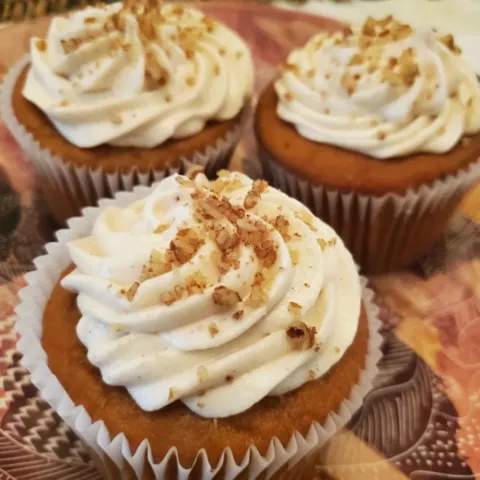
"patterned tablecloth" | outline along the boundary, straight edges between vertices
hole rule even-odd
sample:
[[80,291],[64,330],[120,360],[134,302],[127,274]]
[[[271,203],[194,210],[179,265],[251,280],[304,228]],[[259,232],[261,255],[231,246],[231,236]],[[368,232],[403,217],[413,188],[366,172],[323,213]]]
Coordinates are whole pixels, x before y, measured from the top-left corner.
[[[382,311],[384,343],[384,354],[375,386],[354,418],[317,456],[316,478],[361,479],[471,479],[480,474],[480,185],[464,201],[441,242],[418,264],[408,271],[371,279]],[[20,366],[13,330],[18,291],[24,283],[22,275],[32,268],[32,259],[41,252],[44,241],[50,239],[54,227],[35,192],[35,181],[31,168],[4,126],[0,122],[0,377],[0,479],[32,480],[37,479],[74,479],[91,480],[99,478],[81,442],[37,394],[26,371]],[[234,4],[213,4],[205,8],[240,31],[253,48],[256,58],[259,89],[271,78],[277,65],[291,48],[302,43],[320,28],[336,28],[335,22],[299,13],[286,12],[269,7]],[[32,33],[45,31],[46,20],[7,27],[0,31],[0,76],[25,52]],[[252,175],[258,174],[251,135],[247,137],[236,153],[233,166],[246,168]]]

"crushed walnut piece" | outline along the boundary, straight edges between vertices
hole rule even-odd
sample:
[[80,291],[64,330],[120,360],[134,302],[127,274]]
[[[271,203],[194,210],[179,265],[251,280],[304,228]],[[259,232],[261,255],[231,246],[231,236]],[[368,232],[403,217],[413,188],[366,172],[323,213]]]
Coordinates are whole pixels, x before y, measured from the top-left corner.
[[289,248],[290,257],[293,265],[295,266],[299,264],[299,255],[300,257],[299,251],[291,248]]
[[184,283],[176,286],[170,291],[162,292],[159,298],[160,302],[166,305],[171,305],[177,301],[191,296],[197,294],[203,293],[208,286],[208,282],[204,275],[200,272],[195,272],[186,277]]
[[296,212],[295,216],[302,221],[309,227],[311,231],[316,232],[317,228],[313,225],[314,218],[312,214],[305,210],[301,210],[297,212]]
[[315,344],[316,328],[314,327],[310,327],[302,322],[294,322],[286,331],[287,337],[291,342],[294,348],[304,350],[312,348]]
[[140,285],[141,284],[137,281],[138,282],[134,282],[126,292],[126,298],[131,302],[134,298],[137,291]]
[[197,376],[200,382],[204,382],[208,377],[208,372],[207,368],[203,365],[200,365],[197,370]]
[[44,52],[45,52],[47,48],[47,44],[46,44],[45,40],[39,40],[36,42],[36,46],[39,51]]
[[274,228],[278,231],[284,240],[285,241],[287,242],[292,239],[289,233],[289,225],[290,225],[287,219],[282,215],[278,215],[275,219],[273,223]]
[[301,312],[302,306],[295,302],[289,302],[288,307],[288,311],[293,315],[296,320],[299,320],[301,316]]
[[170,228],[170,225],[164,224],[160,224],[155,228],[154,233],[159,234],[163,233],[165,231]]
[[335,237],[333,238],[332,238],[327,241],[323,239],[317,239],[317,242],[322,250],[324,250],[328,247],[331,246],[335,246],[337,242],[337,238]]
[[115,125],[120,125],[124,122],[119,114],[115,114],[110,117],[110,122]]
[[449,34],[439,38],[440,41],[453,53],[460,55],[462,51],[461,50],[455,42],[454,38],[452,34]]
[[261,306],[267,302],[268,296],[264,289],[262,285],[253,285],[249,296],[246,303],[249,306],[253,308],[257,308]]
[[241,320],[244,316],[244,311],[242,310],[238,310],[240,311],[235,312],[232,317],[235,320]]
[[177,394],[174,388],[169,388],[169,392],[168,399],[169,402],[173,402],[177,397]]
[[170,249],[178,262],[182,265],[191,260],[204,243],[204,241],[193,228],[185,228],[178,231],[176,237],[170,242]]
[[209,332],[211,336],[211,337],[215,337],[217,335],[219,331],[218,326],[214,323],[210,323],[208,327]]
[[140,283],[151,278],[161,275],[168,272],[172,270],[172,264],[166,261],[165,256],[163,253],[155,249],[151,253],[148,263],[142,267],[141,275],[139,279]]
[[346,72],[342,75],[340,83],[342,87],[349,97],[350,96],[354,94],[357,88],[357,81],[351,73],[347,72]]
[[193,188],[195,187],[195,183],[190,179],[183,176],[178,176],[175,178],[177,183],[183,187],[188,188]]
[[192,166],[188,171],[186,175],[188,179],[193,181],[199,174],[203,174],[205,171],[204,167],[200,166]]
[[268,187],[268,183],[264,180],[255,180],[252,185],[251,190],[247,194],[244,201],[244,205],[245,209],[249,209],[254,208],[260,199],[262,194]]
[[223,286],[219,286],[214,289],[213,294],[213,300],[215,304],[222,306],[231,307],[241,301],[240,295],[235,291],[227,287]]

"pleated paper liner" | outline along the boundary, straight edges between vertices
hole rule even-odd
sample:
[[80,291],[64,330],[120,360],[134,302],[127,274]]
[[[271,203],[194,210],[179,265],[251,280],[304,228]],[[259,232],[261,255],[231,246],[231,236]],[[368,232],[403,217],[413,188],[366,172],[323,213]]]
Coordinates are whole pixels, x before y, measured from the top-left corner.
[[75,405],[48,366],[46,354],[41,345],[42,325],[44,308],[61,274],[71,262],[66,245],[68,241],[90,234],[95,220],[103,209],[111,205],[123,207],[148,195],[153,189],[139,185],[131,192],[119,192],[114,199],[101,200],[98,207],[90,207],[83,210],[83,216],[68,220],[68,228],[57,232],[58,241],[46,245],[47,255],[37,258],[35,264],[37,269],[26,276],[27,286],[20,293],[21,302],[17,308],[17,330],[21,337],[17,347],[23,355],[23,365],[32,372],[32,381],[39,389],[42,395],[88,446],[92,450],[97,466],[110,479],[130,478],[135,479],[151,478],[196,479],[209,480],[213,478],[256,478],[262,474],[268,478],[281,470],[282,474],[293,475],[304,466],[306,457],[316,451],[333,435],[344,426],[362,404],[363,399],[371,388],[381,354],[380,349],[382,338],[378,331],[380,324],[378,310],[373,301],[373,292],[366,286],[367,280],[362,277],[363,301],[367,314],[370,334],[365,368],[360,377],[359,383],[352,388],[350,397],[345,399],[336,411],[331,413],[323,424],[313,423],[305,436],[296,432],[285,447],[278,439],[273,438],[265,455],[261,455],[253,444],[241,462],[237,464],[229,448],[225,449],[217,464],[212,465],[205,450],[200,450],[192,468],[184,468],[179,459],[174,445],[160,463],[155,463],[151,455],[149,441],[145,439],[135,452],[131,450],[126,436],[122,434],[112,438],[103,422],[98,420],[94,424],[82,405]]
[[471,163],[467,168],[460,170],[455,174],[416,189],[409,189],[403,194],[391,193],[380,196],[370,196],[354,192],[346,193],[313,184],[308,180],[300,178],[286,169],[259,145],[259,156],[268,180],[275,187],[300,200],[312,210],[314,214],[330,225],[339,234],[359,265],[363,274],[375,274],[400,270],[408,266],[429,250],[441,236],[448,222],[464,195],[480,177],[480,160]]
[[117,191],[130,190],[137,185],[149,185],[174,173],[184,173],[193,165],[201,165],[208,176],[212,176],[219,170],[227,166],[231,156],[243,133],[246,124],[251,116],[251,104],[244,106],[242,121],[222,138],[218,140],[214,147],[209,146],[203,151],[199,151],[192,156],[180,158],[175,167],[168,165],[161,169],[152,169],[147,172],[142,172],[134,165],[127,171],[106,172],[101,168],[92,168],[85,166],[76,166],[46,148],[42,148],[33,135],[17,120],[12,107],[12,94],[18,77],[30,61],[31,56],[27,55],[9,71],[4,80],[1,102],[1,115],[9,130],[34,166],[36,171],[38,185],[51,211],[59,221],[64,221],[68,218],[79,214],[83,207],[96,204],[101,198],[112,197]]

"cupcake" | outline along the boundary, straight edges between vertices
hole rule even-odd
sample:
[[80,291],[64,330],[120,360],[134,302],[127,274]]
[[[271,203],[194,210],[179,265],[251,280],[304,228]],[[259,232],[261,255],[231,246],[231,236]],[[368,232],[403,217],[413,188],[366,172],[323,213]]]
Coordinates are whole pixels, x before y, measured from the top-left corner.
[[480,88],[474,73],[464,60],[451,35],[442,36],[430,29],[413,29],[388,17],[382,20],[368,19],[362,27],[329,34],[321,32],[300,49],[292,52],[280,76],[262,92],[255,116],[255,129],[261,157],[270,182],[301,200],[337,231],[366,273],[376,273],[403,268],[427,251],[441,235],[449,218],[464,194],[480,174]]
[[10,130],[35,166],[41,188],[54,214],[61,220],[78,212],[82,206],[95,204],[98,199],[138,184],[149,184],[174,171],[182,171],[190,164],[201,164],[209,175],[226,165],[239,138],[249,109],[253,86],[253,65],[249,49],[235,32],[191,7],[174,4],[164,4],[144,1],[117,3],[102,7],[89,7],[65,17],[57,17],[52,20],[46,38],[31,38],[30,54],[12,69],[6,80],[3,95],[3,116]]
[[138,187],[132,192],[122,192],[113,200],[100,201],[100,207],[85,209],[84,216],[70,220],[68,229],[59,233],[57,242],[47,246],[48,255],[37,261],[38,270],[28,277],[29,286],[22,290],[18,326],[25,366],[32,370],[32,379],[52,405],[94,451],[101,469],[117,479],[126,468],[134,478],[233,478],[240,474],[253,478],[292,467],[321,445],[354,414],[371,384],[380,355],[377,311],[372,302],[372,295],[358,275],[353,259],[335,232],[297,201],[259,180],[254,182],[240,173],[224,173],[214,182],[198,171],[189,176],[171,175],[153,187]]

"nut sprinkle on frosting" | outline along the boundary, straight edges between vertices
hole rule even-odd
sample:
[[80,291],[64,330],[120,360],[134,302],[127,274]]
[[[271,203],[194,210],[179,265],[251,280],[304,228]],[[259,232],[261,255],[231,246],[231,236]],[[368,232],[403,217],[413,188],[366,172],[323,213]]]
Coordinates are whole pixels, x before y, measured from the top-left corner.
[[452,149],[463,136],[480,132],[480,88],[474,72],[465,61],[452,35],[441,35],[427,28],[415,29],[388,16],[382,19],[368,18],[363,25],[331,33],[321,33],[315,36],[302,48],[291,52],[280,79],[274,84],[278,97],[277,112],[280,118],[293,124],[301,136],[317,142],[331,144],[378,158],[387,159],[419,152],[444,153]]
[[165,179],[147,196],[124,208],[109,207],[97,219],[91,236],[70,242],[69,249],[77,268],[61,282],[65,288],[78,293],[78,306],[82,314],[77,331],[88,352],[88,358],[101,372],[105,383],[125,386],[142,410],[156,410],[178,400],[203,417],[221,418],[244,411],[267,395],[281,395],[321,376],[339,360],[354,339],[358,324],[360,304],[360,283],[353,260],[331,228],[312,215],[303,205],[272,188],[264,181],[253,181],[241,173],[220,172],[217,180],[210,182],[198,168],[186,176],[175,175]]

